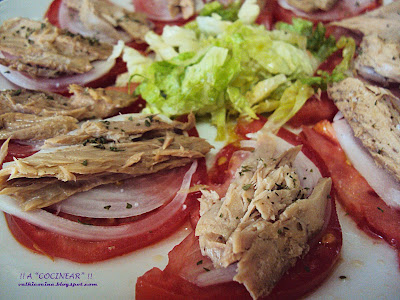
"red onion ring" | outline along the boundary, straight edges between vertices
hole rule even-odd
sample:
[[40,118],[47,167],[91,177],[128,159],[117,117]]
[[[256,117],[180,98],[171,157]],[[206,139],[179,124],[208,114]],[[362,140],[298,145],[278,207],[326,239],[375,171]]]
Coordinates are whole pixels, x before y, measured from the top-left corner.
[[75,83],[77,84],[84,85],[101,77],[105,74],[109,72],[115,64],[116,59],[111,59],[109,60],[96,61],[92,63],[93,69],[88,72],[80,74],[65,76],[58,78],[33,78],[22,72],[12,70],[5,66],[0,65],[0,73],[7,79],[11,82],[20,87],[32,90],[37,90],[55,92],[63,92],[68,91],[68,86]]
[[284,9],[292,11],[297,17],[304,18],[311,20],[318,20],[324,22],[328,22],[342,19],[345,17],[350,17],[356,15],[361,12],[365,11],[371,5],[372,1],[348,0],[346,1],[342,0],[338,1],[329,11],[318,10],[314,12],[308,13],[290,5],[286,0],[278,0],[278,4]]
[[[186,168],[182,167],[160,172],[123,181],[120,185],[110,184],[98,187],[85,192],[78,193],[61,202],[51,206],[56,211],[78,216],[97,218],[122,218],[136,216],[149,212],[162,206],[170,201],[179,190],[183,177],[186,172]],[[126,209],[126,202],[132,203],[132,208]],[[168,187],[164,184],[168,181]]]
[[387,205],[395,208],[400,209],[400,183],[390,174],[385,170],[377,165],[368,150],[363,145],[359,139],[355,137],[352,128],[343,117],[341,113],[338,113],[335,117],[333,125],[338,140],[342,148],[356,170],[365,178],[368,183]]
[[135,11],[145,13],[149,19],[160,21],[174,21],[182,19],[182,14],[180,13],[174,17],[170,14],[168,7],[168,1],[158,0],[133,0],[133,4],[135,8]]
[[[100,41],[112,44],[115,44],[119,41],[113,38],[112,38],[105,34],[98,31],[89,29],[80,21],[78,12],[74,10],[69,8],[63,1],[61,4],[58,13],[59,24],[62,29],[66,29],[71,32],[76,34],[80,34],[87,37],[94,37]],[[123,40],[124,42],[128,42],[132,40],[130,36],[127,33]]]
[[171,202],[161,208],[155,213],[148,217],[131,223],[117,226],[90,226],[71,221],[60,217],[41,209],[26,212],[22,211],[14,199],[4,195],[0,201],[0,209],[7,213],[22,219],[32,224],[45,229],[49,231],[74,238],[93,241],[112,240],[137,236],[144,233],[155,230],[176,213],[181,210],[186,210],[185,202],[191,182],[192,177],[197,168],[197,161],[195,161],[184,176],[180,190]]
[[211,285],[224,283],[228,282],[232,282],[234,277],[237,273],[237,263],[234,263],[225,268],[211,269],[208,271],[203,270],[197,277],[193,283],[200,287],[209,286]]

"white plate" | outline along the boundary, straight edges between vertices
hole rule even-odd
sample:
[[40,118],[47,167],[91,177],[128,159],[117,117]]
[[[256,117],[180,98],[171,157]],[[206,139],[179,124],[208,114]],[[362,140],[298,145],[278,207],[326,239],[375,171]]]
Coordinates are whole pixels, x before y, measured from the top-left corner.
[[[107,261],[88,265],[74,263],[61,259],[53,261],[46,257],[32,253],[16,242],[9,232],[3,214],[0,218],[0,299],[82,299],[86,298],[107,299],[134,299],[136,278],[153,267],[164,268],[168,261],[167,255],[170,250],[185,237],[188,231],[186,226],[167,239],[157,244],[121,257]],[[382,241],[372,239],[357,228],[352,220],[339,208],[339,216],[343,232],[343,247],[340,261],[329,279],[306,299],[400,299],[400,274],[395,251]],[[47,0],[30,1],[26,0],[0,0],[0,22],[12,17],[20,16],[41,19],[51,1]],[[79,287],[53,286],[21,286],[27,282],[32,282],[45,285],[60,282],[67,284],[77,283],[90,284],[90,286]],[[80,279],[68,279],[60,280],[47,278],[49,273],[79,273]],[[199,128],[201,136],[206,137],[212,142],[212,136],[210,127],[202,124]],[[0,89],[7,87],[4,78],[0,77]],[[346,275],[346,280],[338,278]]]

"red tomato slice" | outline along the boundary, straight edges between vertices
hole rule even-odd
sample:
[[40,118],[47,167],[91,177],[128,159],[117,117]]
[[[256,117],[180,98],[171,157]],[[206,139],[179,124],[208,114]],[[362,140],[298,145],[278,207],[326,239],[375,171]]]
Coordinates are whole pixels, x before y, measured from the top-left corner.
[[322,120],[326,119],[332,121],[338,110],[333,102],[328,96],[326,92],[322,92],[320,99],[315,96],[310,97],[303,106],[288,122],[288,124],[294,127],[299,127],[302,125],[312,125],[317,123]]
[[333,129],[331,123],[326,121],[318,124],[313,129],[309,128],[304,128],[301,137],[304,143],[313,149],[323,160],[329,172],[333,182],[334,193],[341,204],[362,230],[376,238],[382,238],[389,244],[400,251],[400,211],[390,208],[374,191],[367,182],[349,162],[335,137],[332,133]]
[[[158,229],[133,238],[127,238],[115,240],[101,241],[92,241],[80,240],[53,233],[30,224],[19,218],[6,214],[6,219],[10,230],[16,239],[23,245],[33,251],[42,254],[52,257],[58,257],[81,263],[91,263],[101,261],[129,253],[135,250],[145,247],[170,235],[184,223],[189,213],[183,213],[179,212],[168,219]],[[186,204],[190,205],[191,201]]]
[[[235,282],[221,284],[204,287],[198,287],[178,275],[183,272],[187,272],[188,265],[192,264],[194,268],[200,268],[202,260],[197,238],[192,233],[169,253],[169,263],[164,271],[154,268],[139,277],[136,286],[136,299],[252,299],[243,286]],[[332,212],[326,228],[312,241],[310,250],[304,258],[298,261],[296,265],[280,280],[270,295],[264,299],[291,299],[298,298],[310,292],[319,286],[329,275],[338,259],[342,244],[342,234],[335,207],[335,202],[332,198]],[[222,184],[222,180],[227,180],[229,161],[233,154],[240,147],[230,144],[221,150],[217,155],[217,159],[209,175],[211,182],[216,181]],[[240,120],[236,128],[239,138],[244,138],[245,134],[259,130],[265,122],[265,118],[251,122]],[[297,145],[301,143],[300,137],[282,128],[279,133],[280,137],[293,144]],[[305,146],[302,151],[313,160],[320,169],[322,174],[326,173],[324,166],[314,152]],[[192,217],[192,225],[196,224],[198,219],[198,210]]]
[[[157,229],[145,233],[131,238],[125,238],[113,240],[99,241],[90,241],[77,239],[54,233],[31,224],[19,218],[6,214],[6,218],[10,231],[21,244],[34,252],[46,255],[50,257],[58,257],[81,263],[91,263],[106,260],[118,256],[123,255],[152,244],[170,235],[180,227],[188,218],[190,213],[195,210],[197,204],[198,193],[189,194],[185,202],[187,209],[175,213],[169,216]],[[77,217],[64,214],[62,217],[75,221],[87,224],[105,226],[117,225],[128,222],[133,222],[151,215],[157,213],[157,209],[142,216],[115,220],[116,219],[100,219]],[[35,152],[32,146],[26,146],[15,143],[12,140],[9,145],[9,153],[5,161],[11,161],[13,157],[27,157]],[[208,181],[205,159],[200,159],[199,163],[196,171],[192,178],[192,184],[201,184]],[[199,135],[194,127],[190,132],[190,135],[197,136]],[[179,120],[186,121],[187,117],[182,116]]]
[[257,24],[261,24],[265,26],[268,30],[271,30],[273,26],[274,20],[274,18],[273,13],[276,8],[276,4],[277,5],[275,0],[266,0],[264,6],[261,10],[259,15],[256,21]]
[[[8,148],[8,152],[4,162],[8,162],[13,160],[14,156],[16,158],[23,158],[31,155],[39,151],[35,149],[33,145],[21,144],[16,141],[12,140],[9,143]],[[4,141],[0,143],[1,145]]]
[[58,12],[60,8],[62,1],[63,0],[54,0],[50,5],[47,10],[44,16],[51,24],[57,27],[60,27],[59,20]]
[[[156,230],[146,231],[145,233],[131,237],[112,240],[100,241],[92,241],[77,239],[57,234],[33,225],[19,218],[6,214],[6,218],[10,231],[14,236],[22,245],[35,252],[46,255],[50,257],[58,257],[81,263],[91,263],[105,260],[128,253],[152,244],[168,236],[178,229],[187,219],[192,205],[196,204],[197,200],[192,194],[189,194],[185,202],[187,209],[180,211],[168,216]],[[206,174],[202,174],[205,170],[205,162],[204,160],[199,163],[204,165],[197,170],[192,180],[196,183],[201,182],[202,179],[207,178]],[[116,225],[114,220],[102,219],[90,219],[90,226],[103,225]],[[156,214],[157,210],[137,218],[132,218],[134,223],[137,219],[142,219],[152,214]],[[89,218],[78,218],[84,223],[88,222]],[[75,219],[69,216],[63,216],[69,219]],[[126,218],[124,222],[132,219]]]
[[313,13],[306,13],[300,10],[296,9],[288,9],[282,6],[287,6],[286,0],[277,0],[278,4],[274,12],[274,16],[276,21],[281,21],[291,23],[292,18],[295,17],[307,19],[315,23],[321,22],[326,23],[339,20],[346,18],[352,17],[374,9],[382,5],[383,0],[339,0],[334,6],[331,10],[325,12],[323,11],[317,11]]

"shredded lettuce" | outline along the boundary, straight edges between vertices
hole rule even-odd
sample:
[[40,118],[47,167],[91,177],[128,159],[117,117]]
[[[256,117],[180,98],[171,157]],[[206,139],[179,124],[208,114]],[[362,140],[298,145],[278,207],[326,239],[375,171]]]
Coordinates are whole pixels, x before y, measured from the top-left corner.
[[236,0],[230,4],[226,7],[224,7],[221,3],[217,1],[213,1],[204,5],[203,9],[200,11],[199,15],[202,16],[212,16],[213,14],[217,14],[225,21],[236,21],[238,18],[238,14],[241,6],[241,2],[240,0]]
[[267,122],[265,126],[269,131],[275,132],[297,113],[307,100],[309,98],[314,94],[314,89],[308,85],[301,82],[301,80],[297,80],[297,81],[287,88],[284,92],[280,100],[280,104],[275,110],[269,117]]
[[[190,112],[211,117],[211,121],[218,129],[217,139],[223,139],[225,135],[226,121],[228,116],[244,115],[250,118],[256,118],[259,113],[272,113],[269,117],[269,127],[276,129],[290,119],[313,93],[313,88],[318,80],[322,83],[323,79],[312,76],[321,61],[321,51],[327,47],[332,51],[331,40],[325,40],[320,37],[325,34],[324,28],[317,28],[315,32],[306,21],[294,21],[292,26],[281,23],[279,30],[269,31],[260,25],[246,23],[254,21],[259,13],[254,0],[247,0],[241,9],[237,0],[229,9],[223,9],[219,3],[213,2],[206,4],[200,16],[183,27],[167,26],[160,37],[153,32],[148,33],[145,38],[154,54],[153,58],[146,57],[126,46],[123,58],[127,63],[130,80],[142,82],[135,91],[136,95],[141,95],[146,101],[145,113],[162,113],[169,117],[185,114]],[[341,75],[351,60],[352,55],[350,49],[343,64],[336,73]],[[347,50],[348,41],[335,44],[335,50],[343,44]]]

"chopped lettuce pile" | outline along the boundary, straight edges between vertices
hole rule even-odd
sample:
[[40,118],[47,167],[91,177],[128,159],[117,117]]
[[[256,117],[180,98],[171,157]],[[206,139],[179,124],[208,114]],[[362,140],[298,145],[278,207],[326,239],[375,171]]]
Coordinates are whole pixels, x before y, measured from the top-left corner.
[[241,115],[256,119],[259,113],[271,113],[268,121],[273,129],[277,129],[291,118],[314,92],[314,88],[318,83],[317,77],[313,76],[317,67],[326,56],[321,57],[322,53],[331,53],[337,49],[335,40],[321,38],[321,31],[313,35],[312,23],[302,20],[297,20],[296,26],[288,27],[284,25],[273,31],[266,30],[264,26],[254,24],[260,10],[255,0],[246,0],[239,10],[234,5],[228,17],[217,14],[221,7],[213,2],[207,5],[197,18],[183,27],[173,26],[166,26],[161,36],[149,31],[145,38],[154,55],[145,56],[134,49],[125,46],[123,58],[127,63],[128,73],[121,76],[118,80],[118,85],[125,85],[129,82],[141,82],[134,93],[142,96],[147,103],[144,113],[161,113],[170,117],[193,112],[199,115],[211,115],[211,121],[218,129],[218,139],[224,139],[227,116]]

